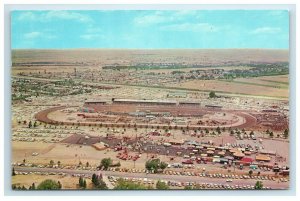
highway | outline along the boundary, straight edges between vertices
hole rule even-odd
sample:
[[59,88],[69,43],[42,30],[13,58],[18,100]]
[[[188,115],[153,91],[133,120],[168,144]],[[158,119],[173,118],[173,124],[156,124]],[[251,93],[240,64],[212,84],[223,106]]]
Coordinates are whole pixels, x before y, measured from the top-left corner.
[[[63,169],[45,168],[29,167],[25,167],[15,166],[15,171],[20,172],[44,172],[51,173],[49,172],[61,173],[65,173],[69,175],[76,174],[83,174],[91,176],[93,174],[101,174],[105,176],[112,176],[126,178],[124,177],[131,178],[145,178],[155,180],[163,180],[181,182],[187,182],[208,183],[230,185],[243,185],[241,186],[247,185],[254,186],[257,180],[253,179],[233,179],[232,182],[226,182],[227,178],[214,178],[195,176],[174,175],[158,174],[134,173],[119,172],[107,171],[101,171],[79,170]],[[262,180],[264,186],[269,187],[273,189],[288,189],[289,182],[281,182],[269,180]]]

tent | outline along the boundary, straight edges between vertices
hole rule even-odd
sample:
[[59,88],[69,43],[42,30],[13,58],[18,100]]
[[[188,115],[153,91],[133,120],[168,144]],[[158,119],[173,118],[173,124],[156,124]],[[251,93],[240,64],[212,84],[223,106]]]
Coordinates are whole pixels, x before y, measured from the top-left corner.
[[242,164],[243,163],[245,163],[249,164],[253,162],[253,159],[248,157],[245,157],[241,159]]
[[246,155],[241,152],[236,152],[232,155],[237,158],[241,158],[245,156]]
[[228,151],[231,153],[239,152],[238,151],[238,149],[233,148]]
[[269,156],[260,154],[256,156],[256,160],[258,161],[262,161],[269,162],[271,159]]

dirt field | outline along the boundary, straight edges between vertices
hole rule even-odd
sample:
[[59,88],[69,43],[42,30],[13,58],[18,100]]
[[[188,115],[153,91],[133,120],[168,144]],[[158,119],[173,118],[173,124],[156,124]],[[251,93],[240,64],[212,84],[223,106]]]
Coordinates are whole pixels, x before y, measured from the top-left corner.
[[241,84],[241,85],[246,84],[259,86],[259,85],[267,87],[277,88],[282,89],[288,89],[289,85],[289,81],[287,75],[286,77],[278,76],[264,76],[266,77],[252,78],[238,78],[233,81],[233,82]]
[[195,89],[206,90],[210,90],[214,91],[232,93],[245,94],[263,96],[270,96],[275,97],[288,98],[289,94],[289,92],[288,88],[283,89],[271,87],[264,86],[260,86],[249,84],[242,84],[238,83],[230,82],[215,80],[196,80],[194,81],[188,81],[184,83],[180,84],[179,84],[175,87],[186,88]]
[[44,153],[46,153],[55,147],[55,145],[53,144],[38,142],[29,143],[27,142],[13,142],[12,145],[12,151],[13,149],[12,156],[12,160],[19,160],[23,158],[28,158],[35,157],[31,156],[33,152]]
[[[12,68],[11,74],[14,76],[19,74],[20,73],[29,73],[29,72],[33,73],[37,73],[44,74],[45,72],[48,73],[57,73],[64,72],[73,73],[74,71],[74,66],[33,66],[27,67],[21,66],[23,67],[16,67]],[[80,70],[86,70],[95,68],[96,67],[92,67],[84,66],[85,67],[81,67]]]
[[[12,177],[12,184],[14,184],[18,186],[20,185],[22,186],[23,185],[27,188],[33,184],[31,183],[35,183],[36,188],[39,184],[40,183],[46,179],[52,179],[56,181],[60,181],[62,185],[62,189],[74,189],[78,188],[77,183],[78,185],[78,177],[65,176],[53,175],[36,175],[33,174],[29,175],[17,175]],[[91,188],[92,184],[90,179],[86,179],[88,189]]]
[[12,50],[12,59],[14,64],[21,64],[32,63],[36,65],[43,65],[38,62],[47,62],[48,65],[54,65],[59,63],[66,64],[75,64],[78,66],[88,65],[93,66],[118,63],[126,65],[130,63],[142,63],[146,62],[161,63],[180,63],[184,62],[187,64],[199,63],[203,65],[217,65],[225,63],[239,64],[243,61],[248,62],[251,58],[251,63],[260,62],[266,63],[279,62],[288,62],[288,50],[273,50],[251,49],[200,49],[192,50],[187,49],[159,50],[128,50],[116,49],[112,50],[106,49],[75,49],[70,51],[60,50]]
[[280,82],[287,83],[288,85],[289,80],[289,76],[287,75],[281,75],[277,76],[267,76],[260,79],[263,80],[275,82]]

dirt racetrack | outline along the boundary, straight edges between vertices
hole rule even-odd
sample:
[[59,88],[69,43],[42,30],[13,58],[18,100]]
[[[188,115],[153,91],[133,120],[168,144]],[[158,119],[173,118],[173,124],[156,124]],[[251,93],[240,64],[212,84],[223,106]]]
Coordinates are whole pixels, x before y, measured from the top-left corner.
[[[135,124],[107,122],[92,122],[60,121],[48,118],[48,114],[66,108],[65,106],[56,107],[47,109],[39,112],[34,117],[39,121],[55,125],[66,125],[89,126],[108,126],[125,127],[123,126],[129,127],[133,127],[135,126],[140,128],[147,127],[164,128],[171,127],[167,124],[151,124],[139,123]],[[206,109],[187,106],[182,107],[166,106],[147,106],[147,109],[151,109],[151,111],[158,111],[163,112],[161,111],[169,112],[173,115],[182,116],[180,115],[188,116],[203,115],[209,113],[213,113],[217,111],[220,112],[228,112],[220,109]],[[222,125],[222,127],[243,128],[250,128],[256,124],[256,118],[249,114],[243,111],[229,111],[243,119],[238,122],[232,122],[226,125]],[[135,111],[134,109],[141,108],[133,105],[130,105],[127,107],[116,105],[118,106],[101,106],[102,112],[114,111],[116,112],[118,111],[126,114],[126,112]],[[215,128],[221,125],[206,126],[204,125],[193,125],[187,126],[177,125],[175,126],[171,126],[174,129],[187,129],[210,128]]]

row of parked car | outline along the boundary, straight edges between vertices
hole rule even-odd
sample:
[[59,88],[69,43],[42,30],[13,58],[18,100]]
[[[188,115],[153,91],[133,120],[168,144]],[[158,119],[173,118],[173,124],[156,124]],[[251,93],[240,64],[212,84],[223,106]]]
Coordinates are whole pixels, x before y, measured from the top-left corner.
[[[140,184],[149,185],[153,185],[157,183],[154,180],[145,178],[132,178],[124,177],[123,179],[126,181],[130,181],[135,182]],[[110,181],[113,186],[115,186],[116,183],[119,178],[120,177],[112,176],[108,176],[108,180]]]
[[[250,190],[255,189],[254,185],[231,185],[227,184],[211,183],[188,182],[168,181],[166,180],[162,180],[160,181],[165,183],[172,188],[178,188],[178,189],[186,187],[190,187],[198,189],[237,189]],[[154,186],[156,183],[156,181],[151,179],[143,178],[130,178],[124,177],[126,178],[122,178],[126,181],[130,181],[146,185],[150,185]],[[114,186],[119,178],[120,177],[108,176],[108,178],[112,185]],[[263,187],[263,189],[272,189],[269,187]]]
[[[252,185],[231,185],[227,184],[209,183],[205,183],[187,182],[183,182],[169,181],[168,184],[169,186],[186,187],[191,187],[197,189],[229,189],[231,190],[236,189],[251,190],[256,188]],[[263,187],[263,189],[272,189],[269,187]]]
[[45,176],[52,175],[56,175],[65,176],[68,174],[61,172],[58,173],[54,172],[37,172],[35,171],[31,172],[27,172],[15,171],[15,174],[18,175],[33,175],[31,174],[38,175],[47,175]]
[[[248,179],[265,180],[276,181],[276,177],[269,175],[245,175],[225,174],[218,173],[214,174],[209,174],[204,172],[200,173],[198,173],[187,171],[181,172],[183,171],[177,171],[167,170],[163,173],[167,175],[195,176],[204,177],[215,178],[234,179]],[[113,168],[109,168],[108,171],[112,171],[114,172],[118,170],[120,172],[139,173],[150,173],[150,171],[143,169],[137,169]],[[288,178],[282,178],[278,181],[288,181]]]
[[165,171],[165,174],[170,175],[176,175],[193,176],[205,177],[214,178],[220,178],[237,179],[252,179],[267,180],[271,180],[275,181],[277,179],[273,176],[267,175],[268,176],[247,175],[243,175],[225,174],[218,173],[216,174],[209,174],[204,172],[204,173],[187,172],[171,171]]

